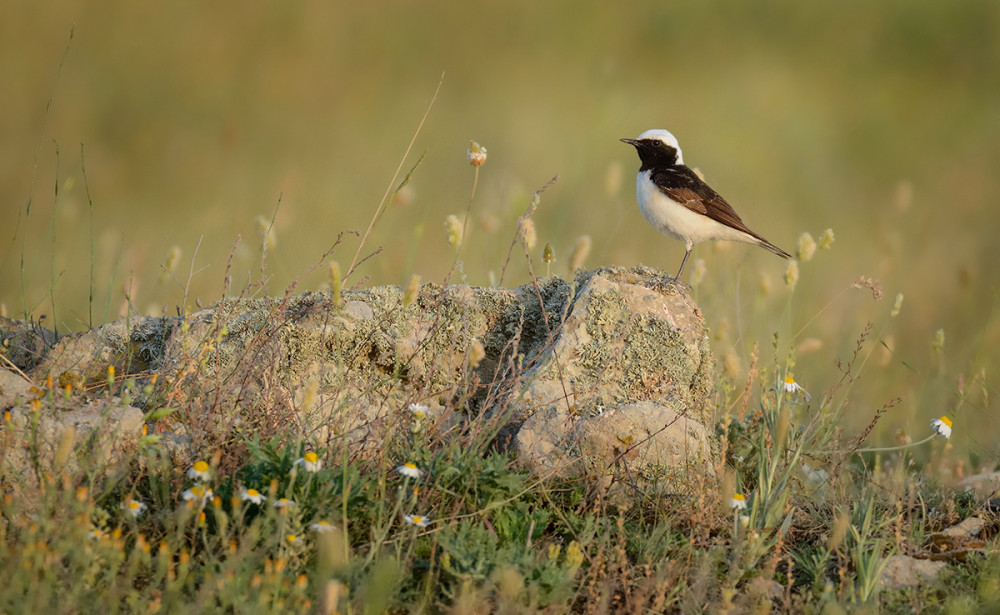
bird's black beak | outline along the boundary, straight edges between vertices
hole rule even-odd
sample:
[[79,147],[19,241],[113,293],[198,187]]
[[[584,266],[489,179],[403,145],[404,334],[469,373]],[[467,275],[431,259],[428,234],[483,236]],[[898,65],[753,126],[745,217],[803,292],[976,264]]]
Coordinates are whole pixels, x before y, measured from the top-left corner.
[[620,141],[636,146],[638,142],[636,139],[625,138],[621,138]]

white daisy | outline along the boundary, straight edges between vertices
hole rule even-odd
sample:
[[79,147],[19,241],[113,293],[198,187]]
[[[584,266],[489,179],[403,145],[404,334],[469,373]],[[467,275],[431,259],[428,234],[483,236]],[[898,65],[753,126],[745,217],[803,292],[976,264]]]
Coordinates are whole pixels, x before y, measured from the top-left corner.
[[744,496],[739,493],[734,493],[729,500],[729,507],[734,510],[743,510],[747,508],[747,504]]
[[198,501],[203,504],[213,498],[213,491],[208,487],[201,485],[196,485],[183,492],[182,496],[185,501]]
[[937,433],[947,439],[949,439],[952,432],[952,422],[946,415],[939,418],[932,420],[930,424]]
[[419,420],[425,418],[428,410],[430,406],[414,403],[412,403],[407,407],[414,418]]
[[255,504],[260,504],[267,498],[265,496],[255,489],[251,488],[242,488],[240,494],[241,500],[253,502]]
[[148,506],[143,502],[133,499],[129,499],[121,504],[121,508],[135,518],[137,518],[143,514],[147,510]]
[[309,526],[312,531],[319,533],[324,533],[332,531],[335,527],[334,525],[326,521],[321,520],[313,523]]
[[295,506],[295,501],[285,498],[280,498],[274,501],[273,506],[279,508],[287,508]]
[[418,478],[424,473],[413,462],[407,462],[402,465],[397,467],[396,471],[406,477],[413,478]]
[[415,525],[422,528],[427,526],[431,520],[427,517],[419,515],[409,514],[404,516],[404,522],[407,524]]
[[195,462],[191,468],[187,472],[188,478],[204,482],[210,480],[211,476],[209,464],[203,460],[200,460]]
[[309,472],[314,473],[320,470],[322,465],[322,464],[316,452],[311,451],[306,453],[303,457],[295,461],[295,465],[301,465]]
[[783,385],[784,391],[792,395],[802,393],[807,401],[811,400],[811,395],[800,385],[795,380],[791,374],[789,374],[784,378]]

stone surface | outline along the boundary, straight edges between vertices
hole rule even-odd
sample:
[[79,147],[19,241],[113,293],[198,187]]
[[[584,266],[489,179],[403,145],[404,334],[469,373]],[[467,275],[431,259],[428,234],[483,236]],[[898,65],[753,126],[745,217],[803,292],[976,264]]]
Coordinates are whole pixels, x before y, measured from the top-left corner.
[[898,589],[918,586],[922,584],[935,582],[946,569],[948,565],[944,562],[919,559],[904,555],[894,555],[889,557],[881,576],[881,581],[884,588]]
[[700,483],[707,476],[714,476],[709,431],[712,416],[705,400],[712,386],[712,361],[704,324],[695,304],[675,287],[657,288],[655,277],[634,271],[611,271],[592,275],[582,286],[556,336],[525,376],[526,386],[522,397],[527,416],[513,440],[519,458],[535,469],[565,475],[627,476],[630,483],[655,484],[670,491],[684,476]]
[[9,370],[0,368],[0,410],[6,410],[24,401],[29,400],[32,396],[30,392],[32,385],[21,375]]
[[[136,416],[164,407],[179,409],[155,425],[169,457],[205,450],[240,433],[258,435],[292,428],[316,446],[349,445],[354,455],[376,454],[390,429],[409,423],[408,405],[416,402],[433,408],[426,424],[440,431],[467,428],[472,421],[492,418],[504,422],[498,442],[514,451],[522,462],[537,471],[627,479],[630,485],[674,490],[679,480],[711,478],[714,466],[709,434],[711,414],[705,400],[713,384],[713,363],[701,314],[681,286],[663,285],[664,273],[650,269],[610,267],[580,274],[573,282],[548,277],[515,289],[422,285],[413,302],[405,303],[403,289],[389,286],[346,292],[336,306],[330,293],[313,292],[276,298],[229,299],[184,317],[133,318],[52,340],[25,323],[3,322],[4,340],[15,340],[23,368],[35,383],[50,383],[101,398],[130,385],[132,409],[101,411],[106,431],[126,443],[134,440]],[[84,409],[87,398],[73,394],[77,409],[48,408],[57,413]],[[72,418],[62,416],[52,424],[49,440]],[[114,367],[115,380],[108,386],[108,366]]]
[[4,453],[1,462],[4,488],[17,499],[20,512],[30,514],[39,505],[40,481],[52,482],[62,475],[99,479],[109,474],[126,475],[132,470],[126,462],[142,433],[143,413],[137,408],[125,404],[119,399],[94,400],[87,402],[77,399],[50,398],[28,402],[11,408],[1,437]]

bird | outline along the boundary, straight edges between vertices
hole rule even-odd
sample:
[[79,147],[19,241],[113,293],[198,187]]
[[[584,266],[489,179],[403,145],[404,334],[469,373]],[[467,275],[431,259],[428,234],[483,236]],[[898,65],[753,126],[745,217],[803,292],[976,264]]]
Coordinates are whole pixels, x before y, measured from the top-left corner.
[[695,243],[708,240],[722,240],[739,241],[758,245],[787,260],[791,255],[748,228],[727,201],[707,184],[696,172],[684,164],[683,155],[677,140],[671,132],[661,129],[649,129],[633,139],[623,138],[619,140],[635,147],[641,162],[636,184],[638,205],[644,217],[658,231],[684,242],[686,251],[678,272],[670,281],[676,283],[679,279]]

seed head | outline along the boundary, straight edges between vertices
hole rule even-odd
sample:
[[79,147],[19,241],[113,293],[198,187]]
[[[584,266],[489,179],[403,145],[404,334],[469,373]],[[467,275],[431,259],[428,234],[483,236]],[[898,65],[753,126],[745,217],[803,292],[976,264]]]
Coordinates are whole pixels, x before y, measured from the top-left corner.
[[457,215],[449,215],[445,221],[445,225],[448,243],[453,246],[457,247],[462,244],[463,234],[463,225]]
[[573,272],[581,268],[591,248],[592,242],[589,235],[582,235],[575,243],[569,261],[569,271]]
[[797,259],[801,262],[809,261],[813,256],[817,248],[817,244],[809,232],[804,232],[799,237],[797,245]]
[[469,161],[474,167],[478,167],[484,164],[487,158],[487,149],[474,140],[470,141],[470,146],[467,152],[467,156]]

